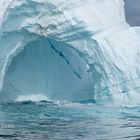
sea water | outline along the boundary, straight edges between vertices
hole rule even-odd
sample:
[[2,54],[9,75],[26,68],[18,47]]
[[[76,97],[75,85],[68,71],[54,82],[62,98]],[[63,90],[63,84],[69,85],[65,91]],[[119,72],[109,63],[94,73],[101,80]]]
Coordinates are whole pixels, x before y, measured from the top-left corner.
[[12,140],[140,140],[140,106],[125,106],[105,105],[101,105],[94,103],[79,103],[73,102],[59,101],[53,102],[44,100],[37,102],[30,101],[14,102],[2,104],[0,106],[0,140],[5,140],[3,139]]

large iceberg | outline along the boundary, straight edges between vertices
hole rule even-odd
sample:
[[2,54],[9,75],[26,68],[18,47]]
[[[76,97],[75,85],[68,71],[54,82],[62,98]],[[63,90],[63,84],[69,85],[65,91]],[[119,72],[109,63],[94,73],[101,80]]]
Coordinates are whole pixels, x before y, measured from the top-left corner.
[[45,95],[48,99],[55,100],[80,101],[93,100],[100,103],[109,102],[122,104],[123,103],[139,103],[140,93],[140,27],[131,27],[126,23],[124,11],[124,4],[123,0],[52,0],[0,0],[0,9],[2,9],[0,13],[0,98],[4,101],[12,101],[24,96],[37,95]]

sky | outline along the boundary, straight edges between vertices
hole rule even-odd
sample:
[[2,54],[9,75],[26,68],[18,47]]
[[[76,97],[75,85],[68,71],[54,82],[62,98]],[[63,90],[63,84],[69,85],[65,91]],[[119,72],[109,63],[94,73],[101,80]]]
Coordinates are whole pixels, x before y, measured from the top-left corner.
[[140,0],[124,0],[125,2],[125,6],[126,16],[127,22],[131,25],[135,25],[133,26],[139,25],[140,27]]

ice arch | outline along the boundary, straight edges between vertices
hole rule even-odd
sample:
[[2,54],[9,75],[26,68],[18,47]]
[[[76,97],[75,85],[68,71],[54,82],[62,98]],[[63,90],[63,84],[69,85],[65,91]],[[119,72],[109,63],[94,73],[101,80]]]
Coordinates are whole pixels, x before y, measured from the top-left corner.
[[[140,75],[139,55],[140,37],[139,27],[130,27],[126,22],[124,13],[123,0],[77,0],[79,1],[71,0],[68,1],[64,0],[26,0],[22,1],[10,0],[6,0],[10,2],[3,7],[2,13],[0,13],[1,20],[0,27],[0,78],[0,95],[6,95],[11,99],[20,92],[24,94],[34,93],[43,92],[46,90],[45,94],[54,99],[58,97],[57,91],[59,94],[59,99],[65,99],[73,101],[78,100],[84,100],[93,99],[93,95],[95,100],[103,102],[107,99],[107,100],[119,103],[126,102],[138,101],[140,88],[139,89],[140,81],[139,79]],[[54,80],[46,71],[48,62],[49,68],[49,72],[52,73],[52,69],[57,76]],[[25,76],[21,75],[22,80],[18,80],[21,66],[25,72]],[[49,63],[48,61],[44,64],[43,56],[49,57],[50,62],[53,61],[55,65]],[[46,73],[51,80],[48,82],[47,78],[43,77],[42,72],[46,75]],[[31,69],[31,66],[35,67],[35,62],[39,61],[39,58],[41,63],[36,63],[37,69]],[[62,75],[60,75],[61,70],[65,77],[69,76],[61,81]],[[33,78],[32,82],[27,82],[28,77]],[[17,91],[12,88],[13,83],[17,87]],[[25,85],[30,85],[29,90],[25,89]],[[31,54],[35,57],[31,60],[29,59]],[[70,91],[64,94],[66,87]],[[28,70],[34,71],[35,77],[32,76],[33,73]],[[55,88],[51,87],[51,83],[54,83]],[[42,83],[37,89],[38,83],[44,82]],[[39,52],[43,54],[40,58]],[[58,72],[54,68],[58,67]],[[59,90],[56,91],[58,84]],[[28,68],[27,65],[23,66],[23,64],[28,64]],[[45,49],[43,44],[46,44]],[[49,54],[44,52],[50,52]],[[60,68],[58,64],[62,66]],[[36,84],[30,84],[34,82]],[[49,86],[43,86],[48,84]],[[63,94],[61,91],[63,88]],[[73,91],[77,93],[75,95]],[[12,83],[9,87],[11,81]]]
[[42,37],[42,38],[36,40],[24,46],[23,50],[16,55],[12,60],[8,67],[4,78],[3,85],[3,89],[1,95],[4,100],[16,100],[19,96],[38,95],[44,95],[50,99],[56,100],[60,99],[70,101],[74,101],[89,100],[93,99],[93,94],[91,91],[91,84],[94,84],[90,73],[88,73],[88,66],[84,61],[71,46],[54,40],[50,40],[46,38]]

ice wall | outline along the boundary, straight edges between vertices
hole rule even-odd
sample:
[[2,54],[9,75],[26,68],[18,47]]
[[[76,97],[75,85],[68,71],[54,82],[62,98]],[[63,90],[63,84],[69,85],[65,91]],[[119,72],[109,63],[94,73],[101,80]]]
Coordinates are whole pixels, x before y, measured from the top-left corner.
[[15,100],[20,95],[44,94],[51,99],[59,99],[72,101],[95,100],[102,103],[102,102],[127,103],[139,103],[138,99],[140,88],[139,89],[140,81],[140,59],[139,55],[140,35],[138,27],[131,27],[125,22],[124,8],[124,4],[122,0],[79,0],[75,2],[74,0],[53,0],[55,1],[47,0],[14,0],[4,5],[0,15],[2,20],[1,24],[0,39],[0,95],[3,100]]

